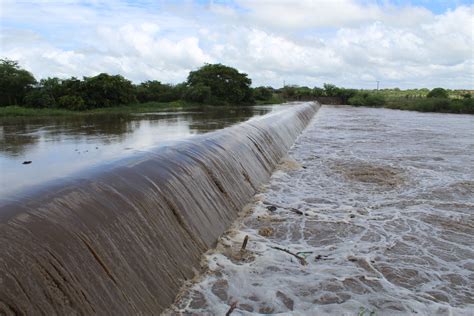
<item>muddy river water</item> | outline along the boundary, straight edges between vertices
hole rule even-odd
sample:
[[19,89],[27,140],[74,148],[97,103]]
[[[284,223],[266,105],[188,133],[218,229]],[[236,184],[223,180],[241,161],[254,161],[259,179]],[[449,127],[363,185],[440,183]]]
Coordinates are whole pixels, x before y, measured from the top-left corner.
[[286,106],[259,106],[239,108],[220,107],[189,111],[144,113],[133,115],[96,115],[72,117],[46,118],[9,118],[0,120],[0,199],[14,199],[16,194],[24,189],[56,179],[79,175],[82,170],[117,159],[138,151],[145,151],[149,148],[164,145],[200,134],[232,125],[269,112],[281,110]]
[[[271,179],[242,216],[220,240],[216,249],[207,252],[204,262],[205,271],[182,290],[180,298],[168,313],[183,312],[224,315],[233,305],[235,316],[253,313],[311,315],[474,315],[474,116],[442,114],[433,114],[377,109],[323,106],[292,148]],[[246,234],[249,238],[245,251],[240,250]]]

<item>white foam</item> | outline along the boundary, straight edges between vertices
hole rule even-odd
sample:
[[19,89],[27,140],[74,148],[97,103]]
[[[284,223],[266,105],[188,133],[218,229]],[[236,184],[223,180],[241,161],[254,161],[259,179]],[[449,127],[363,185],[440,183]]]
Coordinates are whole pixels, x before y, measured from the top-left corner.
[[[181,312],[224,315],[233,301],[239,302],[232,315],[260,313],[303,315],[333,314],[340,315],[369,315],[372,311],[379,315],[474,315],[474,252],[472,246],[474,236],[474,116],[429,114],[366,108],[337,108],[324,106],[295,144],[286,161],[274,174],[253,205],[252,212],[238,221],[220,241],[217,248],[208,252],[204,261],[210,268],[195,283],[183,289],[183,297],[166,313]],[[296,257],[273,247],[279,247],[305,258],[307,265],[302,265]],[[272,228],[273,235],[265,237],[259,235],[259,228]],[[239,250],[246,234],[249,238],[246,253]],[[279,206],[273,213],[267,209],[268,203]],[[291,208],[301,211],[307,215],[298,215]]]

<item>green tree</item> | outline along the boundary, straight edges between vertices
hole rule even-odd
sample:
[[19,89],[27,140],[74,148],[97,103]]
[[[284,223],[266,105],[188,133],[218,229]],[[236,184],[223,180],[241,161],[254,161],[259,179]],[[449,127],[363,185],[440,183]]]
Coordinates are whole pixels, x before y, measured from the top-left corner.
[[210,101],[211,95],[211,89],[210,87],[203,84],[196,84],[196,85],[188,87],[186,89],[184,93],[184,99],[187,101],[192,102],[203,103],[207,103]]
[[24,100],[23,104],[27,106],[27,107],[38,108],[52,108],[56,105],[55,101],[48,92],[39,87],[33,89],[29,91],[28,92],[24,98]]
[[319,97],[324,96],[325,92],[323,88],[315,87],[312,89],[312,93],[314,97]]
[[0,59],[0,104],[1,106],[22,104],[24,98],[28,91],[32,89],[36,81],[33,75],[29,72],[20,68],[18,62],[6,59]]
[[81,95],[85,103],[87,108],[91,108],[108,107],[132,103],[136,102],[135,89],[131,82],[120,75],[111,75],[104,73],[98,75],[93,77],[85,77],[82,84]]
[[[187,84],[189,88],[196,88],[197,86],[203,86],[210,88],[210,95],[209,102],[216,104],[238,104],[253,103],[251,86],[251,79],[247,78],[247,74],[241,73],[235,69],[221,64],[208,64],[195,71],[191,71],[187,79]],[[202,91],[201,87],[198,89]]]
[[447,98],[449,97],[448,93],[445,89],[441,88],[435,88],[431,90],[427,95],[428,98]]
[[333,97],[338,96],[339,90],[339,89],[336,85],[332,84],[324,83],[324,87],[325,93],[326,96]]
[[158,81],[147,81],[142,83],[137,86],[137,98],[139,102],[148,102],[152,101],[161,102],[169,102],[179,100],[181,97],[181,86],[173,86],[169,84],[163,84]]
[[82,97],[75,95],[64,95],[59,98],[57,102],[58,106],[58,107],[66,109],[71,110],[77,111],[86,109],[86,106]]
[[384,96],[378,93],[358,92],[353,96],[348,99],[348,104],[356,106],[379,107],[385,105],[386,101]]
[[260,86],[253,89],[253,96],[255,100],[262,101],[267,101],[271,99],[273,95],[273,88],[269,87]]

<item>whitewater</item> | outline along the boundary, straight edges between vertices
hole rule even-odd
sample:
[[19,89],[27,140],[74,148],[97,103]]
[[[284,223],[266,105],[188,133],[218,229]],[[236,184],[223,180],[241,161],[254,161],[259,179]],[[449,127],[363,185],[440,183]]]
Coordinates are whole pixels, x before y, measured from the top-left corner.
[[[182,288],[175,303],[165,314],[176,314],[223,315],[230,311],[232,315],[271,314],[298,315],[474,315],[474,309],[474,125],[474,117],[467,115],[431,114],[381,109],[358,108],[339,106],[323,106],[278,166],[268,184],[264,185],[228,231],[220,238],[216,247],[203,255],[200,272]],[[242,244],[247,235],[248,241],[244,250]]]

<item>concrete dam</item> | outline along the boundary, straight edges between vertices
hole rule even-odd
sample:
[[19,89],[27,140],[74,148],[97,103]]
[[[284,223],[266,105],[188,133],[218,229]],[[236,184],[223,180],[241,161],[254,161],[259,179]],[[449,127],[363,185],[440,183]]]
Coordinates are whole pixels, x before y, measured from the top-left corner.
[[116,162],[93,168],[76,177],[50,182],[24,192],[13,200],[0,201],[0,315],[34,315],[99,314],[106,315],[157,314],[169,306],[185,280],[191,279],[199,266],[201,255],[216,244],[217,239],[230,225],[262,184],[268,181],[275,167],[310,121],[319,108],[318,103],[303,103],[228,128],[131,155]]

